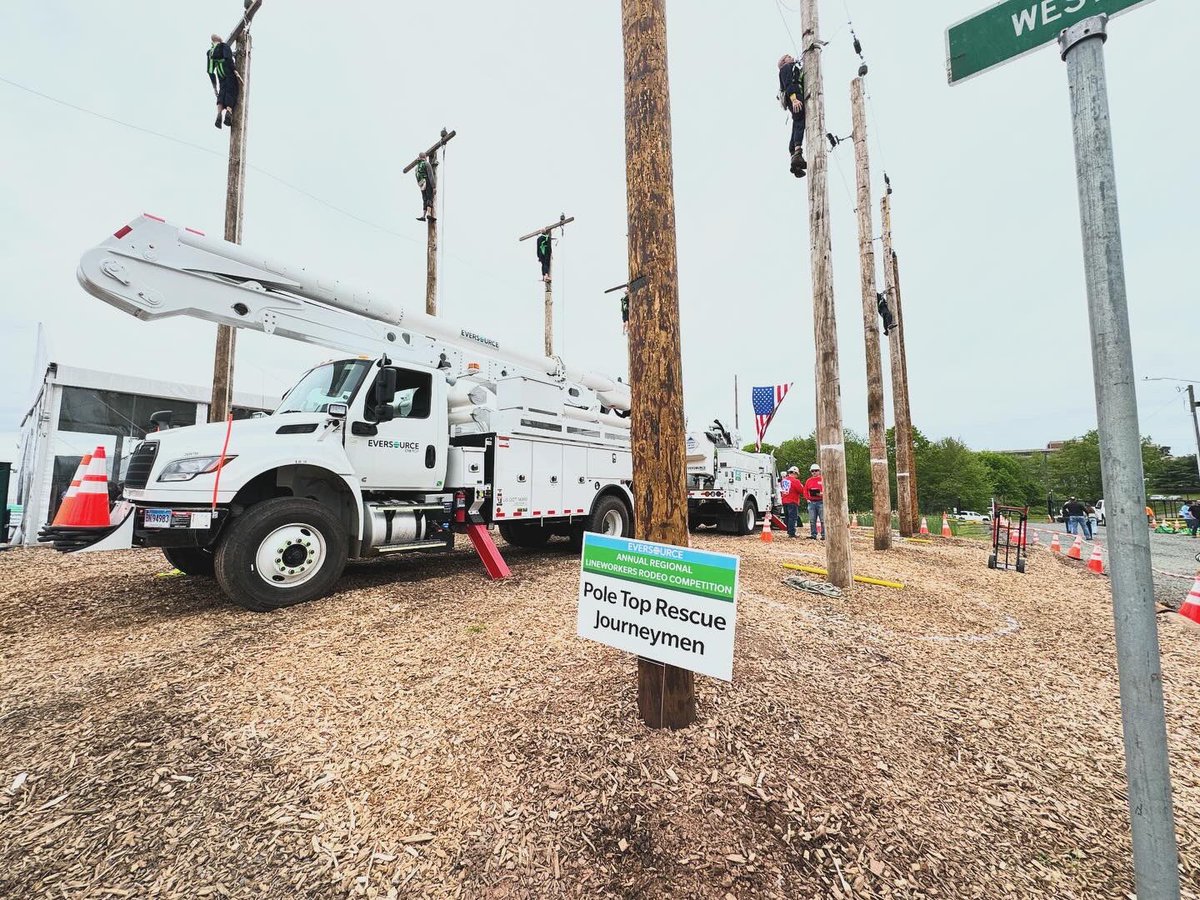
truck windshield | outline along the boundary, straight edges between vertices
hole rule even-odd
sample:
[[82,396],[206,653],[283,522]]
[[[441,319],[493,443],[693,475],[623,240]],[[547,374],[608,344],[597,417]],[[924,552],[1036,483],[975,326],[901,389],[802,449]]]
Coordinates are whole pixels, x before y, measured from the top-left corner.
[[330,403],[349,403],[372,365],[371,360],[345,360],[319,366],[309,371],[299,383],[286,395],[275,414],[298,412],[315,413],[327,412]]

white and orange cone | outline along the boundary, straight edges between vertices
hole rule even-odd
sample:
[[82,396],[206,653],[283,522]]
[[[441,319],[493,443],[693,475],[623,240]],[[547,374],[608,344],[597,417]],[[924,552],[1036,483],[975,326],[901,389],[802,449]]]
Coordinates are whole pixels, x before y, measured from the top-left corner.
[[948,538],[953,536],[947,515],[944,512],[942,519],[942,526],[941,537]]
[[922,517],[920,522],[919,533],[921,535],[929,535],[930,533],[926,517]]
[[769,511],[764,520],[761,531],[760,540],[765,543],[773,542],[773,534],[771,525],[772,515]]
[[1104,564],[1100,546],[1098,543],[1094,543],[1087,565],[1089,570],[1097,574],[1104,574]]
[[106,467],[106,454],[103,446],[99,446],[93,454],[87,472],[82,481],[71,512],[71,521],[63,524],[78,527],[106,527],[110,525],[110,514]]
[[1035,529],[1033,533],[1032,539],[1030,543],[1030,548],[1038,548],[1040,545],[1040,540],[1039,531]]
[[855,528],[859,527],[859,522],[857,514],[853,514],[851,518],[851,527]]
[[1180,615],[1200,625],[1200,575],[1198,575],[1189,593],[1185,598],[1183,603],[1179,611]]
[[1076,535],[1075,541],[1068,551],[1067,554],[1068,558],[1076,560],[1082,560],[1082,535]]
[[84,454],[69,487],[52,523],[53,526],[66,525],[70,520],[71,512],[82,481],[87,472],[92,456],[91,454]]
[[1053,532],[1049,550],[1056,554],[1062,554],[1062,549],[1059,537],[1059,532]]

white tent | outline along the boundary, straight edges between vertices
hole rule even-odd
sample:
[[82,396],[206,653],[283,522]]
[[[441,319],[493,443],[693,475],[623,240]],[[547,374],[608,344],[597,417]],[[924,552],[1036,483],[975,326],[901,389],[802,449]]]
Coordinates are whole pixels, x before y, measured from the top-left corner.
[[[21,522],[12,543],[37,544],[37,531],[53,516],[82,456],[104,445],[110,483],[119,481],[130,452],[151,427],[150,415],[170,409],[175,426],[206,422],[210,396],[208,388],[49,363],[32,405],[21,422],[18,454],[15,467],[16,501],[22,508]],[[236,392],[233,399],[236,419],[259,411],[269,411],[274,402],[259,395]]]

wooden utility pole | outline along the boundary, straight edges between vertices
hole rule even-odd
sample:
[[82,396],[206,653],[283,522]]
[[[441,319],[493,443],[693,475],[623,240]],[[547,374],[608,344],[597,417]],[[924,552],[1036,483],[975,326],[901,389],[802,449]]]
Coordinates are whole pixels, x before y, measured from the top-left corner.
[[[913,528],[917,529],[920,517],[919,506],[919,480],[913,440],[910,397],[905,334],[902,330],[899,334],[899,349],[905,396],[905,415],[907,423],[911,520]],[[893,248],[891,256],[895,294],[895,314],[897,323],[902,319],[902,292],[898,261],[898,256]]]
[[[244,15],[226,40],[227,45],[235,52],[235,74],[239,79],[239,97],[233,113],[230,129],[224,232],[224,240],[240,244],[242,237],[246,138],[249,100],[251,44],[250,23],[262,4],[262,0],[254,0],[245,10]],[[214,360],[213,383],[209,409],[209,422],[226,421],[231,406],[236,342],[236,331],[232,326],[218,325]]]
[[840,400],[840,381],[831,259],[831,243],[828,196],[828,146],[826,142],[825,117],[817,0],[803,0],[801,8],[806,96],[810,229],[817,380],[817,441],[821,462],[824,490],[825,532],[829,582],[845,590],[852,588],[852,570],[844,438]]
[[[630,283],[628,328],[635,534],[644,539],[687,547],[686,471],[680,330],[665,11],[665,0],[621,0],[624,59],[628,256]],[[696,714],[693,672],[640,658],[638,664],[638,710],[649,727],[683,728],[695,722]]]
[[874,549],[887,551],[891,546],[891,512],[889,470],[887,457],[881,353],[878,330],[877,289],[873,231],[869,157],[863,81],[860,76],[851,81],[853,136],[855,150],[857,189],[857,214],[859,234],[860,271],[867,382],[867,401],[874,522]]
[[[547,259],[547,272],[543,279],[544,283],[544,352],[547,357],[554,356],[553,343],[553,310],[552,275],[549,270],[552,265],[552,252]],[[554,229],[565,229],[565,225],[574,221],[575,217],[568,217],[560,213],[560,219],[555,222],[520,237],[519,242],[543,235],[549,237]]]
[[433,316],[437,316],[437,262],[438,234],[436,212],[437,188],[437,165],[436,154],[456,135],[456,131],[448,131],[443,127],[439,140],[405,166],[401,173],[406,174],[416,167],[424,157],[428,163],[428,177],[431,183],[431,196],[428,204],[423,200],[423,212],[427,227],[427,271],[426,294],[426,314]]
[[895,421],[897,504],[900,534],[905,537],[911,537],[916,529],[916,509],[913,474],[915,470],[907,385],[903,353],[903,325],[896,282],[896,268],[892,242],[890,196],[890,185],[881,199],[882,237],[884,265],[885,292],[895,323],[889,337],[889,356],[893,395],[893,412]]

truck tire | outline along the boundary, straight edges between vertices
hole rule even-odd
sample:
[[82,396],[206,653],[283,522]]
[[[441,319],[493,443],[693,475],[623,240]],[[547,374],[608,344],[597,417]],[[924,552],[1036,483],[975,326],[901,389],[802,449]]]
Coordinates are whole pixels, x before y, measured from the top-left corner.
[[551,537],[550,529],[536,522],[507,522],[499,525],[499,531],[502,538],[511,545],[522,548],[536,549],[544,547]]
[[629,508],[621,498],[608,494],[596,501],[584,527],[585,531],[616,537],[631,537],[633,533],[633,519]]
[[213,577],[215,564],[214,555],[211,551],[201,548],[163,548],[164,555],[169,563],[175,568],[189,576]]
[[227,527],[215,556],[215,575],[222,589],[233,602],[251,611],[265,612],[312,600],[328,593],[341,575],[347,561],[348,539],[344,525],[330,509],[310,499],[285,497],[266,500],[251,507]]
[[751,498],[747,498],[742,512],[738,514],[736,533],[741,536],[750,535],[757,526],[758,513],[755,501]]

